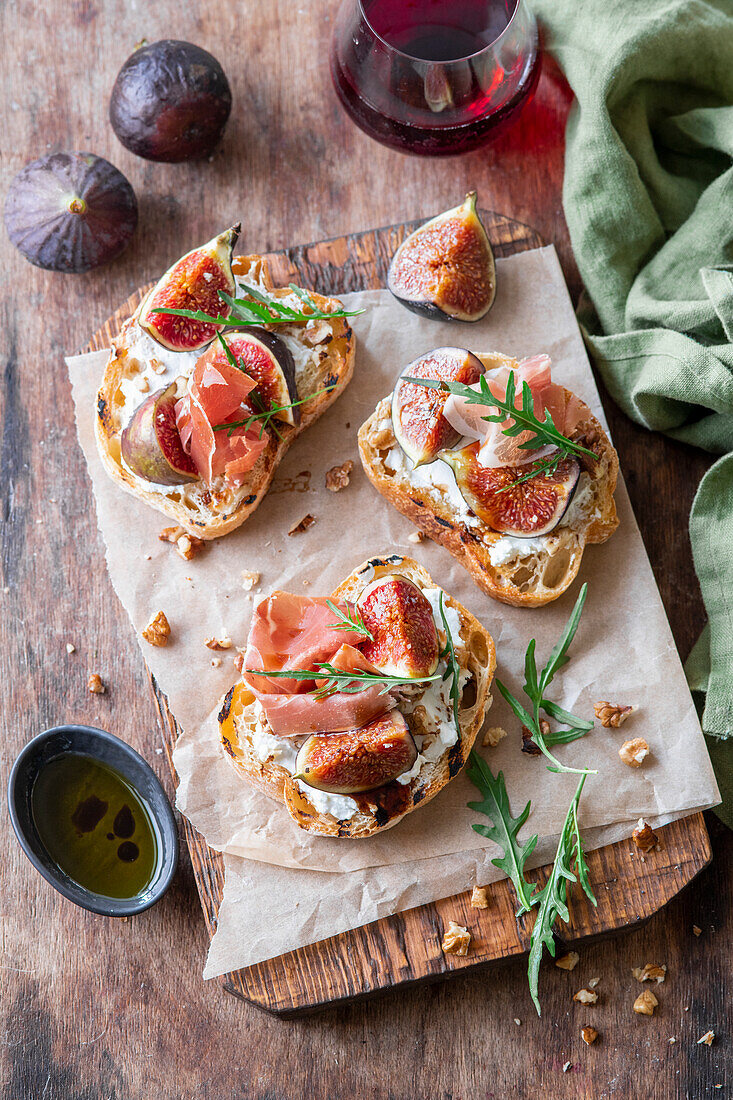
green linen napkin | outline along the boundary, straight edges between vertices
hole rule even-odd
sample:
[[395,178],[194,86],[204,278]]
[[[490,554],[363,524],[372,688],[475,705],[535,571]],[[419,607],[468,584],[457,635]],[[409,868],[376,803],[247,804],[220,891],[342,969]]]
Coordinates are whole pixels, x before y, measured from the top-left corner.
[[733,263],[733,3],[725,0],[533,0],[548,51],[556,57],[577,97],[567,124],[564,206],[575,256],[592,304],[581,316],[590,353],[613,398],[637,423],[723,456],[701,480],[690,514],[691,547],[709,621],[687,664],[691,689],[706,693],[702,720],[724,801],[719,815],[733,827]]

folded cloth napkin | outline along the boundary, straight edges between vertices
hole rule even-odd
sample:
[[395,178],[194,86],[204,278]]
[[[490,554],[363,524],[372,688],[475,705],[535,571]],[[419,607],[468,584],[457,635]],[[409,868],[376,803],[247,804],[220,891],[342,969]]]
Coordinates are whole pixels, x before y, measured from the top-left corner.
[[533,0],[548,51],[556,57],[577,98],[568,120],[564,192],[564,206],[575,256],[592,304],[580,311],[590,353],[613,398],[631,418],[648,428],[724,456],[703,476],[691,509],[690,530],[694,561],[709,621],[687,664],[690,688],[706,693],[702,720],[724,801],[719,814],[733,827],[733,263],[733,8],[728,0],[544,0]]

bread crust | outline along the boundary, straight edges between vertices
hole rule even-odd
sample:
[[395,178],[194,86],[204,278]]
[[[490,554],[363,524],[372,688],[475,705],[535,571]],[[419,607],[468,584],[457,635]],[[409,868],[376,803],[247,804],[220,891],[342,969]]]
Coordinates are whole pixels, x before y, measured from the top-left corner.
[[[594,452],[597,461],[589,460],[593,504],[587,522],[578,528],[558,527],[548,538],[551,552],[539,551],[527,558],[515,559],[503,565],[491,565],[490,548],[503,536],[478,521],[469,526],[457,514],[446,494],[417,487],[405,476],[389,468],[389,451],[399,446],[392,430],[391,394],[380,402],[374,412],[360,428],[358,435],[361,462],[370,481],[389,502],[434,541],[448,550],[470,574],[481,590],[498,601],[517,607],[540,607],[560,597],[577,576],[586,544],[606,542],[618,525],[614,496],[619,467],[617,454],[600,423],[582,401],[582,417],[572,438]],[[493,362],[499,356],[479,355],[486,362]],[[566,401],[573,395],[565,388]]]
[[[328,385],[328,390],[301,406],[301,418],[298,427],[278,423],[281,440],[271,431],[268,445],[249,474],[245,490],[229,509],[214,515],[206,515],[186,501],[183,485],[179,494],[173,486],[173,495],[147,490],[142,480],[136,477],[122,464],[120,452],[121,422],[121,405],[117,399],[122,381],[133,376],[133,366],[127,353],[136,325],[142,302],[113,341],[101,386],[98,392],[95,414],[95,433],[99,454],[107,473],[121,488],[172,519],[189,533],[205,540],[219,538],[240,526],[256,509],[267,492],[279,464],[296,438],[322,416],[346,388],[354,372],[355,338],[347,318],[335,318],[327,323],[331,333],[326,354],[316,371],[306,378],[295,371],[300,396],[305,397]],[[282,298],[290,293],[289,288],[273,288],[267,262],[262,256],[236,257],[233,266],[238,275],[247,274],[256,279],[272,294]],[[324,297],[312,291],[313,300],[323,309],[341,308],[338,299]],[[277,332],[278,326],[261,326]]]
[[[437,761],[423,765],[419,775],[403,786],[395,783],[379,788],[380,792],[393,792],[387,797],[372,791],[358,798],[360,809],[351,819],[339,821],[332,815],[319,812],[295,785],[288,771],[271,760],[262,763],[253,750],[252,738],[256,721],[253,705],[237,696],[239,685],[235,685],[223,700],[219,718],[222,745],[232,765],[246,781],[271,798],[284,804],[299,827],[311,833],[340,838],[361,839],[393,827],[409,813],[433,799],[464,766],[492,701],[490,689],[496,662],[494,641],[483,625],[455,599],[446,592],[443,604],[455,609],[460,619],[460,648],[457,653],[461,670],[466,669],[472,674],[463,689],[459,714],[460,738]],[[439,587],[419,564],[411,558],[390,555],[371,559],[358,567],[332,593],[333,598],[354,601],[364,587],[374,579],[395,572],[406,576],[423,588]],[[407,724],[419,733],[419,720],[406,713]],[[369,809],[369,795],[375,808]]]

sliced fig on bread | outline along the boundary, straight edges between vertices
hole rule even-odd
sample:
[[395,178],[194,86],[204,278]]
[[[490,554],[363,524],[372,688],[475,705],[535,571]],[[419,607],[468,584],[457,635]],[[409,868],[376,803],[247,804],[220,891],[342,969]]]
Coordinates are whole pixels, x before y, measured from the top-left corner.
[[198,480],[199,475],[193,460],[184,450],[176,424],[175,409],[177,398],[177,384],[173,384],[150,395],[138,406],[121,435],[121,455],[128,469],[141,478],[156,484],[172,486]]
[[360,647],[363,654],[384,674],[405,677],[409,679],[430,676],[435,672],[439,657],[439,642],[431,605],[419,587],[406,577],[398,574],[390,574],[375,580],[364,589],[357,601],[357,608],[364,624],[372,635],[372,640],[364,642]]
[[410,769],[417,758],[417,748],[404,718],[398,710],[392,710],[359,729],[342,733],[318,734],[309,737],[298,752],[295,777],[315,789],[333,794],[350,795],[383,786]]
[[400,446],[416,467],[433,461],[442,451],[456,446],[461,437],[442,414],[448,393],[403,381],[405,377],[422,378],[431,380],[460,382],[469,385],[475,384],[484,372],[483,364],[472,352],[456,347],[440,347],[422,356],[406,367],[394,389],[392,400],[392,418],[394,435]]

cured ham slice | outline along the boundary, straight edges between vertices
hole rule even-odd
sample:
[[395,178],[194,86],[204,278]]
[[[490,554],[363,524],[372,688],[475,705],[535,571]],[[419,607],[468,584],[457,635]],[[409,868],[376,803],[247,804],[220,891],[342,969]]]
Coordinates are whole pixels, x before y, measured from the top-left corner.
[[[269,725],[274,733],[284,737],[323,732],[342,732],[360,727],[392,708],[396,703],[390,694],[382,694],[378,685],[353,693],[338,692],[323,699],[316,698],[313,690],[326,682],[316,678],[315,666],[327,662],[346,672],[378,671],[356,647],[364,638],[358,631],[337,628],[344,624],[327,604],[325,598],[312,598],[276,591],[255,608],[244,658],[244,669],[262,669],[262,675],[244,672],[243,678],[264,709]],[[267,676],[267,672],[278,672],[286,669],[314,670],[313,681]],[[343,610],[346,605],[336,603]]]
[[249,430],[242,427],[233,429],[231,434],[225,430],[214,431],[216,426],[244,419],[252,411],[247,399],[257,383],[246,374],[230,364],[223,350],[215,343],[197,361],[189,383],[189,393],[175,404],[176,423],[184,450],[190,455],[201,477],[208,482],[222,474],[230,485],[239,485],[267,446],[269,439],[268,433],[254,424]]
[[[477,459],[479,464],[488,468],[524,465],[545,457],[556,449],[550,446],[525,450],[521,444],[534,438],[533,433],[527,430],[514,437],[504,435],[504,430],[510,423],[512,417],[507,417],[501,422],[493,422],[482,419],[488,415],[496,415],[496,406],[471,404],[464,398],[452,394],[447,398],[442,414],[454,428],[470,440],[478,440],[481,444]],[[546,412],[550,413],[557,429],[570,438],[580,419],[580,405],[575,397],[567,398],[564,388],[551,381],[551,359],[545,355],[538,355],[520,361],[511,367],[503,365],[485,373],[491,392],[499,399],[505,399],[510,370],[513,370],[516,390],[515,406],[519,409],[523,408],[522,383],[527,382],[532,394],[535,414],[539,420],[544,420]],[[479,383],[470,387],[480,393]]]

